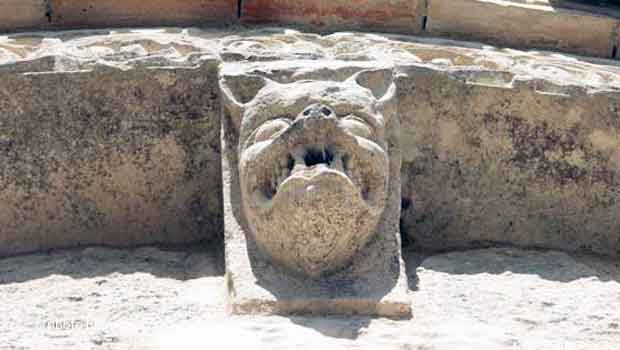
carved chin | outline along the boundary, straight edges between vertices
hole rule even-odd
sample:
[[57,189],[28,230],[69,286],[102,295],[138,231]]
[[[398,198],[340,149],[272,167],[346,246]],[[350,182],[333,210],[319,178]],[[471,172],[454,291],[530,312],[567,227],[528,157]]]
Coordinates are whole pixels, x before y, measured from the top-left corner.
[[251,209],[248,216],[258,245],[271,258],[289,269],[310,277],[316,278],[344,267],[370,238],[378,221],[378,214],[370,208],[364,199],[359,188],[342,172],[330,168],[324,165],[318,165],[291,175],[279,186],[277,194],[271,199],[269,208],[257,212]]

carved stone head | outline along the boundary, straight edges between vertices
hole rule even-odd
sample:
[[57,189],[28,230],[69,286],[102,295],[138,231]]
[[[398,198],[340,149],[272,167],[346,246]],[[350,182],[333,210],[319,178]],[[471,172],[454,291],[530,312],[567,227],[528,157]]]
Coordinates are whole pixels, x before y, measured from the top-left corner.
[[283,84],[256,76],[235,83],[222,81],[227,107],[236,111],[238,131],[238,173],[243,211],[251,233],[259,248],[275,262],[291,270],[313,278],[333,272],[345,266],[375,234],[377,224],[385,208],[388,195],[389,170],[388,143],[385,124],[394,113],[393,103],[395,88],[390,70],[361,71],[345,81],[320,81],[306,80]]

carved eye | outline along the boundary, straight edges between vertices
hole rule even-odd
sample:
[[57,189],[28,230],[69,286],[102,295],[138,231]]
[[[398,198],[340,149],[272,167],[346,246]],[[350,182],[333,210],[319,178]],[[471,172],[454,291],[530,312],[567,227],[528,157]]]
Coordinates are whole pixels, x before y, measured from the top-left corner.
[[268,121],[263,124],[256,130],[254,138],[254,142],[259,142],[267,140],[273,136],[280,131],[286,129],[290,124],[290,122],[284,119],[276,119]]
[[362,119],[356,116],[352,115],[348,115],[341,120],[341,123],[345,129],[357,136],[373,140],[373,132],[369,125]]

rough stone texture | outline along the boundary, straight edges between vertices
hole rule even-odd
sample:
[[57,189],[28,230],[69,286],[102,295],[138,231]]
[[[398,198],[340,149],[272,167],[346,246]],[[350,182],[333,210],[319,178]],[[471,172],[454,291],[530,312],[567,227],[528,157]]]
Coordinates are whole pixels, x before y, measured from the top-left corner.
[[48,24],[48,18],[46,17],[47,9],[45,0],[2,0],[0,3],[0,32],[42,27]]
[[289,0],[252,0],[242,2],[241,21],[251,23],[259,23],[302,24],[325,30],[360,29],[407,33],[418,33],[421,29],[421,18],[419,14],[422,10],[423,0],[334,0],[330,1],[312,0],[307,1]]
[[0,6],[0,31],[14,31],[29,28],[89,28],[115,26],[184,25],[212,26],[234,23],[270,23],[292,25],[300,25],[321,31],[358,30],[432,35],[479,41],[505,46],[524,48],[540,48],[610,58],[620,45],[620,9],[608,6],[600,7],[559,0],[336,0],[329,1],[313,0],[182,0],[4,0]]
[[[361,60],[375,60],[384,64],[394,64],[403,75],[397,80],[403,149],[403,210],[401,231],[408,234],[419,248],[446,249],[499,244],[551,247],[560,249],[593,251],[616,256],[620,250],[618,210],[616,145],[620,69],[610,61],[586,61],[562,55],[487,48],[450,42],[425,41],[409,42],[403,36],[393,40],[371,35],[335,34],[322,37],[305,35],[297,41],[273,35],[268,38],[244,38],[243,59],[259,60],[278,51],[289,57],[324,57],[345,61],[338,68],[342,75],[347,73],[347,64]],[[322,71],[318,62],[313,69],[294,68],[294,62],[289,62],[287,68],[284,64],[256,63],[255,69],[276,72],[285,79],[305,77],[308,71]],[[322,75],[334,79],[335,74],[323,70]]]
[[394,317],[409,317],[411,312],[407,298],[407,282],[400,252],[399,216],[400,210],[400,171],[401,157],[393,75],[391,69],[369,69],[356,71],[344,81],[322,80],[319,73],[312,81],[310,70],[319,66],[329,71],[328,61],[299,68],[307,74],[303,80],[280,81],[281,76],[251,65],[226,64],[221,73],[222,96],[226,96],[222,116],[225,251],[231,312],[236,313],[264,313],[361,314]]
[[438,249],[503,243],[574,250],[587,250],[614,255],[620,253],[618,178],[618,112],[620,108],[620,94],[616,91],[589,92],[583,87],[558,85],[534,80],[521,80],[509,77],[510,83],[495,82],[496,86],[479,85],[474,80],[490,78],[479,72],[465,70],[444,74],[413,66],[399,84],[400,103],[402,107],[415,106],[409,115],[403,112],[403,127],[406,153],[403,170],[403,204],[406,208],[403,215],[403,231],[408,232],[417,246]]
[[0,255],[87,244],[128,245],[162,242],[175,243],[210,239],[222,235],[220,182],[204,180],[220,177],[218,97],[216,62],[213,58],[198,59],[190,66],[173,68],[168,60],[159,62],[169,67],[159,69],[155,63],[133,61],[134,67],[128,70],[100,65],[83,71],[79,61],[63,56],[47,56],[37,60],[1,67],[0,96],[0,162],[4,165],[0,177],[0,225],[2,229],[0,240]]
[[[53,77],[17,73],[71,70],[98,70],[113,73],[114,79],[128,78],[132,74],[152,80],[150,66],[192,67],[203,55],[226,63],[251,61],[257,71],[268,71],[282,79],[344,79],[357,70],[373,67],[390,67],[407,75],[397,78],[401,104],[403,155],[403,213],[402,230],[421,247],[438,249],[495,244],[513,244],[583,250],[618,256],[620,221],[617,217],[619,157],[616,153],[619,115],[620,69],[615,61],[573,57],[555,53],[501,49],[469,43],[406,36],[353,33],[338,33],[324,36],[274,28],[254,31],[242,30],[231,32],[183,29],[49,33],[0,37],[0,74],[13,81],[74,80],[57,71]],[[15,246],[27,243],[33,249],[46,246],[42,236],[37,243],[31,231],[12,229],[11,236]],[[205,187],[216,189],[221,187],[220,171],[208,165],[208,178],[204,178]],[[208,144],[217,145],[218,113],[210,114]],[[222,222],[221,209],[209,210],[209,221]],[[192,69],[176,69],[167,73],[180,72],[197,80]],[[35,90],[51,99],[52,90],[48,87]],[[32,211],[25,206],[24,217],[32,217]],[[97,77],[94,73],[80,73],[79,77]],[[326,59],[333,70],[324,69]],[[104,67],[121,67],[123,72]],[[206,85],[216,84],[217,80],[210,79]],[[219,154],[213,153],[213,159],[219,162]],[[223,227],[212,225],[214,233]],[[137,67],[145,67],[139,72],[131,72]],[[168,105],[165,99],[158,106]]]
[[71,27],[135,26],[154,25],[208,25],[231,23],[236,16],[237,0],[151,0],[147,1],[141,0],[49,0],[51,10],[51,20],[54,26],[66,28]]
[[518,1],[494,0],[428,0],[428,21],[426,30],[433,35],[444,36],[466,40],[473,40],[520,48],[538,48],[563,51],[601,57],[612,57],[619,23],[617,18],[574,10],[557,8],[541,4],[522,3]]
[[[620,282],[619,262],[555,252],[543,252],[508,249],[479,250],[430,256],[425,259],[417,252],[405,252],[415,317],[410,320],[392,320],[366,317],[230,316],[226,314],[226,288],[220,247],[209,249],[197,247],[191,250],[169,251],[147,248],[127,251],[97,248],[18,257],[0,260],[0,342],[1,349],[111,349],[161,350],[218,348],[245,349],[387,349],[444,350],[448,349],[539,350],[616,350],[620,336]],[[52,322],[77,325],[71,329],[54,328]]]

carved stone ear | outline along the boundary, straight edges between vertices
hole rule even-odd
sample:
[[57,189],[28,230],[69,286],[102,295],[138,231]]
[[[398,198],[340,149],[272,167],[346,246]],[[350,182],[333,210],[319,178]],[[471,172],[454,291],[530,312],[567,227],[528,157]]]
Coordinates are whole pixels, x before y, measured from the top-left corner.
[[385,119],[387,120],[391,119],[397,110],[396,95],[396,86],[394,82],[394,74],[392,70],[383,68],[383,69],[364,70],[349,78],[357,84],[370,90],[375,98],[377,99],[377,107],[382,112]]
[[357,84],[370,90],[377,100],[381,100],[388,91],[393,83],[393,73],[391,69],[374,69],[370,70],[364,70],[357,73],[352,78]]
[[269,79],[259,76],[253,75],[240,75],[232,76],[221,76],[219,83],[222,94],[223,106],[230,115],[234,124],[237,129],[240,127],[241,122],[246,105],[252,101],[258,93],[262,89],[271,82]]

